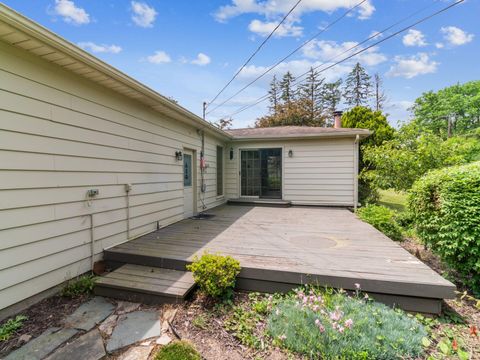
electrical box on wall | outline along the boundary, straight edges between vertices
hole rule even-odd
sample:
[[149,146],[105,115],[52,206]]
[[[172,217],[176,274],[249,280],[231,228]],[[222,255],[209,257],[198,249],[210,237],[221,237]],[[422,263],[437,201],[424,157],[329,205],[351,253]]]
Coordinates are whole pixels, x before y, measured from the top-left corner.
[[88,190],[87,191],[87,197],[91,198],[94,197],[98,196],[99,194],[99,190],[97,189],[90,189]]

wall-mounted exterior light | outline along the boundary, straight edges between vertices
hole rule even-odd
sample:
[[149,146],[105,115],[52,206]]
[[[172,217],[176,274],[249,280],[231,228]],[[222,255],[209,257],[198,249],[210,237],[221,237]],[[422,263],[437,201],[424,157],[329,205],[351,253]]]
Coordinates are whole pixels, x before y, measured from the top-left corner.
[[181,151],[176,151],[175,153],[175,157],[177,161],[181,161],[183,159],[183,155]]
[[231,161],[232,159],[233,161],[234,154],[234,150],[232,146],[230,149],[229,157]]
[[293,150],[290,149],[288,152],[288,157],[292,158],[293,156]]

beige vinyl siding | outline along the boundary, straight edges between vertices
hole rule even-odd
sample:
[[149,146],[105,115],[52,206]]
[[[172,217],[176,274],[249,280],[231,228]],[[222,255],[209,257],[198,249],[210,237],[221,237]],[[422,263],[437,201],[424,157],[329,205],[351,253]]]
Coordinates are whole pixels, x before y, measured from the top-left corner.
[[[226,157],[226,196],[231,199],[240,197],[239,156],[240,149],[259,148],[282,148],[283,166],[283,182],[282,187],[283,199],[291,201],[295,204],[312,205],[329,205],[350,206],[354,205],[354,185],[355,181],[354,168],[355,151],[354,138],[337,138],[333,139],[300,140],[278,141],[254,141],[234,142],[227,146],[229,150],[232,146],[234,150],[234,159],[230,160],[229,156]],[[289,149],[293,151],[293,157],[288,157]]]
[[[133,184],[130,196],[130,222],[131,238],[183,219],[183,196],[182,163],[175,160],[174,152],[186,148],[194,150],[199,158],[201,147],[201,134],[196,128],[166,117],[142,104],[100,86],[27,53],[0,42],[0,309],[47,289],[88,270],[90,265],[90,214],[93,214],[96,259],[100,259],[103,249],[127,240],[127,218],[125,184]],[[205,154],[208,166],[205,175],[207,190],[204,197],[197,194],[199,211],[204,203],[209,208],[220,204],[225,200],[216,196],[216,146],[225,146],[222,140],[207,133],[205,137]],[[90,202],[86,198],[87,189],[99,189],[99,196]],[[200,173],[197,178],[200,185]]]

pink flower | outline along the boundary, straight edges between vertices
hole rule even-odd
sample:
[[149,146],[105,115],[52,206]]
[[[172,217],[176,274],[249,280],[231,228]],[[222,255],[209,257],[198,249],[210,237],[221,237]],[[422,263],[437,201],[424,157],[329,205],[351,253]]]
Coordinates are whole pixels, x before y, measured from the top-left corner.
[[335,312],[330,313],[330,319],[334,321],[338,321],[342,318],[342,314],[341,311],[337,310],[333,311]]
[[360,289],[360,284],[358,283],[353,284],[355,285],[355,287],[357,290]]
[[353,325],[353,320],[349,318],[349,320],[348,318],[345,322],[345,327],[350,329]]
[[279,338],[279,339],[283,341],[287,338],[286,335],[282,334],[284,335],[280,335]]
[[344,332],[344,327],[340,326],[339,325],[338,330],[341,334],[342,333]]
[[320,320],[318,319],[315,320],[315,325],[319,326],[318,325],[320,324]]
[[318,327],[320,332],[322,333],[325,332],[325,328],[321,323]]

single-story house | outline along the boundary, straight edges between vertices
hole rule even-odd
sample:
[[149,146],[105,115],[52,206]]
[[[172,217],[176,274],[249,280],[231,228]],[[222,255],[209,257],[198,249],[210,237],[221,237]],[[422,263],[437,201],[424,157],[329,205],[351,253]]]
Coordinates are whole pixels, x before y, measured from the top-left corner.
[[27,18],[0,3],[0,309],[5,309],[26,299],[32,299],[65,281],[89,270],[93,261],[100,260],[105,249],[153,231],[231,200],[242,199],[274,199],[300,205],[357,206],[357,170],[359,141],[370,133],[361,129],[287,127],[251,129],[222,130]]

